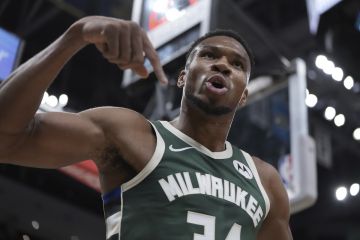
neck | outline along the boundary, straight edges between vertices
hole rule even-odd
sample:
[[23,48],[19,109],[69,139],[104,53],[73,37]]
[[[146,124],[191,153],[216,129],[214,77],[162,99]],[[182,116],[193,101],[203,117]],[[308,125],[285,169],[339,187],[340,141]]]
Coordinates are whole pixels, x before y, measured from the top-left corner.
[[225,142],[227,138],[230,128],[234,114],[234,112],[220,116],[212,116],[205,113],[198,109],[183,104],[180,113],[179,117],[175,119],[171,122],[172,125],[210,150],[214,152],[217,152],[225,150]]

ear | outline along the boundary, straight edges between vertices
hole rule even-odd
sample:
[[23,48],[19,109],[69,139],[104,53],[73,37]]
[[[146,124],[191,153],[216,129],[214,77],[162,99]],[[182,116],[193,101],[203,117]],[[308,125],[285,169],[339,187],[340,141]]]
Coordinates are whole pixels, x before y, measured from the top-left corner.
[[183,69],[180,73],[180,74],[177,81],[177,85],[180,89],[181,88],[185,85],[185,79],[186,71],[184,70]]
[[240,101],[239,99],[238,107],[243,107],[246,103],[248,95],[248,90],[246,87],[242,95]]

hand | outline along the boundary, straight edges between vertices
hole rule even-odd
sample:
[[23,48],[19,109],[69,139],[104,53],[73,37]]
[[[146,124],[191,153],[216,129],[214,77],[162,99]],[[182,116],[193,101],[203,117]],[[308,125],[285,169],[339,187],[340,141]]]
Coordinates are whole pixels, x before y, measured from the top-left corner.
[[147,57],[153,67],[155,74],[161,83],[167,84],[168,80],[163,70],[158,56],[148,37],[145,32],[137,23],[113,18],[97,16],[93,16],[89,17],[85,17],[77,22],[81,23],[82,29],[81,28],[83,39],[88,43],[95,44],[97,48],[108,61],[118,65],[122,70],[129,69],[133,70],[135,73],[144,78],[148,77],[148,73],[144,65],[144,58]]

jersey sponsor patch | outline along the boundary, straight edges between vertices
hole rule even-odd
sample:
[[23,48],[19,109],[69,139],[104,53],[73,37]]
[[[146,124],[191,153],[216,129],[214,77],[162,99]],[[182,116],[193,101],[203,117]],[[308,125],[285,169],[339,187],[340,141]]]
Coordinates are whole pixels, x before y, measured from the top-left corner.
[[252,179],[253,177],[253,175],[250,169],[245,165],[239,161],[238,160],[234,160],[233,163],[234,166],[237,171],[243,176],[248,179]]

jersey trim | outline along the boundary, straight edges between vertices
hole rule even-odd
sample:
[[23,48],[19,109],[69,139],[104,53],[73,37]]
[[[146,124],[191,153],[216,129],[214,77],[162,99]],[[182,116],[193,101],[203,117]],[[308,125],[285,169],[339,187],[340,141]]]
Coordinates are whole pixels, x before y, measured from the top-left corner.
[[121,239],[121,226],[122,222],[123,210],[123,203],[124,205],[123,200],[123,192],[121,195],[121,208],[120,213],[119,226],[118,231],[119,229],[119,240]]
[[185,134],[170,124],[169,122],[165,121],[160,121],[161,124],[169,131],[175,135],[180,139],[185,142],[189,145],[193,147],[197,150],[206,155],[214,159],[222,159],[231,158],[233,154],[233,151],[232,146],[227,140],[225,143],[225,150],[220,152],[213,152],[195,140]]
[[108,193],[103,195],[103,199],[104,205],[103,204],[104,210],[105,219],[106,227],[106,240],[112,240],[119,239],[122,215],[122,193],[120,188],[117,188],[112,191]]
[[162,158],[165,151],[165,143],[163,139],[154,125],[151,123],[153,129],[154,129],[156,136],[156,146],[154,154],[144,168],[133,178],[127,182],[123,183],[121,186],[122,193],[136,186],[137,185],[147,177],[157,166],[160,162]]
[[266,208],[265,219],[270,209],[270,201],[268,196],[262,184],[257,170],[254,162],[251,156],[246,152],[242,150],[241,150],[251,170],[252,171],[256,181],[264,199]]
[[110,239],[113,235],[119,234],[120,236],[120,226],[122,215],[122,211],[119,211],[112,215],[107,218],[106,219],[106,239]]

